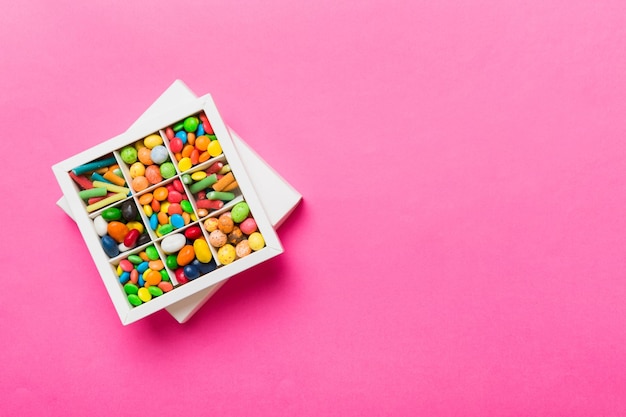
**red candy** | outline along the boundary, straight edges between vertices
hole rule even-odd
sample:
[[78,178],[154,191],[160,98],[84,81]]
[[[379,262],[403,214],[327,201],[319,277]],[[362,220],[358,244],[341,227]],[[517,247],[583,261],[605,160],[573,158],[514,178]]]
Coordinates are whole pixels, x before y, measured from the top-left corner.
[[140,235],[140,234],[139,230],[135,229],[131,229],[125,237],[123,242],[126,247],[130,248],[134,247]]

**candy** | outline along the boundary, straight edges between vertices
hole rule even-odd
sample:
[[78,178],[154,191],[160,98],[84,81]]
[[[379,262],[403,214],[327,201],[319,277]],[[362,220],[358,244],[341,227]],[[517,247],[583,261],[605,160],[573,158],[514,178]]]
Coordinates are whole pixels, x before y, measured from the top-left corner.
[[139,215],[138,210],[136,205],[132,200],[128,200],[122,204],[120,212],[121,212],[121,217],[123,217],[126,221],[130,222],[136,219],[137,219],[138,215]]
[[160,135],[156,134],[151,134],[144,139],[144,144],[147,148],[152,149],[159,145],[163,145],[163,140]]
[[[212,175],[206,177],[197,182],[196,182],[189,187],[190,192],[192,193],[196,193],[209,187],[217,182],[217,178],[216,174],[212,174]],[[193,180],[193,175],[192,178]]]
[[198,118],[194,117],[189,117],[184,120],[183,124],[183,128],[188,132],[195,132],[198,126],[199,122]]
[[162,181],[163,178],[161,174],[160,169],[158,166],[154,165],[149,165],[151,166],[146,167],[145,176],[149,183],[152,184],[156,184]]
[[105,196],[107,193],[107,189],[103,187],[99,187],[97,188],[93,188],[80,191],[78,194],[81,199],[86,200],[93,197],[98,197]]
[[187,265],[183,267],[183,272],[185,276],[188,280],[193,280],[199,277],[200,273],[200,271],[196,266],[192,265]]
[[206,198],[210,200],[216,200],[229,201],[235,198],[235,194],[228,192],[222,192],[212,191],[206,194]]
[[154,260],[159,259],[159,255],[155,247],[153,246],[148,246],[145,251],[147,255],[150,260]]
[[151,149],[150,157],[151,159],[154,163],[159,165],[165,162],[169,157],[167,150],[164,145],[158,145]]
[[94,220],[94,227],[96,231],[97,234],[101,237],[107,234],[107,226],[108,224],[106,220],[101,216],[97,216]]
[[236,252],[234,247],[230,244],[225,244],[224,246],[220,247],[217,254],[218,260],[221,264],[226,265],[231,263],[235,260],[236,256]]
[[89,163],[80,166],[72,170],[75,175],[79,175],[88,172],[96,170],[100,168],[109,166],[117,163],[115,157],[107,158]]
[[178,253],[177,258],[177,262],[180,266],[184,266],[188,264],[194,259],[195,255],[194,249],[192,245],[185,245]]
[[257,225],[254,219],[250,217],[246,219],[239,225],[239,226],[241,230],[244,234],[249,235],[253,233],[257,230]]
[[105,253],[111,258],[116,256],[120,253],[116,242],[113,238],[107,235],[106,235],[101,238],[101,244]]
[[175,174],[176,176],[176,171],[174,165],[170,162],[166,162],[161,165],[160,170],[162,177],[166,179],[172,178]]
[[240,223],[245,220],[248,216],[250,212],[249,205],[245,202],[241,202],[237,204],[232,208],[231,212],[232,220],[236,223]]
[[107,230],[108,235],[113,238],[116,242],[121,243],[129,232],[128,228],[125,224],[118,221],[112,221],[108,223]]
[[243,240],[237,244],[235,248],[235,250],[237,257],[242,258],[250,254],[251,253],[251,249],[248,240]]
[[227,235],[222,232],[222,231],[218,229],[211,232],[209,236],[209,241],[211,245],[218,248],[221,247],[227,243]]
[[121,218],[122,214],[120,209],[115,207],[111,207],[102,211],[101,215],[104,219],[108,221],[117,220]]
[[90,213],[108,205],[126,198],[126,195],[122,193],[118,193],[111,196],[97,202],[98,203],[91,204],[86,207],[87,212]]
[[186,245],[186,240],[185,236],[179,233],[178,233],[165,237],[161,242],[161,248],[165,254],[172,254],[182,249]]
[[138,293],[137,295],[142,302],[146,302],[151,300],[152,298],[152,296],[147,288],[143,287],[141,288],[139,288]]
[[136,148],[132,146],[126,146],[121,150],[120,154],[121,158],[124,162],[128,164],[132,164],[136,162],[137,160],[137,156],[138,156]]
[[232,232],[234,225],[233,219],[225,213],[218,218],[218,226],[219,230],[225,234]]
[[260,232],[255,232],[248,236],[248,242],[252,250],[255,251],[262,249],[265,245],[265,242],[263,237]]
[[195,253],[196,258],[203,263],[209,263],[212,259],[212,254],[207,243],[204,239],[196,239],[193,244],[193,248]]

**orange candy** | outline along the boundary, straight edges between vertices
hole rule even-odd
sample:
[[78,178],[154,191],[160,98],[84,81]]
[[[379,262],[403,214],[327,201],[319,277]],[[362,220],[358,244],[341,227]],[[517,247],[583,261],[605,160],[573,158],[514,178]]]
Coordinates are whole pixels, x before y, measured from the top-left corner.
[[196,138],[196,140],[195,147],[200,151],[206,151],[210,140],[207,136],[201,135]]
[[159,259],[157,260],[149,261],[148,268],[155,271],[159,271],[163,269],[164,267],[164,266],[163,262]]
[[192,245],[185,245],[179,252],[177,256],[177,262],[179,266],[184,266],[190,263],[194,260],[195,256],[195,253]]
[[164,292],[168,292],[172,290],[173,289],[173,285],[170,282],[166,281],[161,281],[158,285],[159,288]]
[[157,187],[153,192],[153,196],[156,200],[160,201],[164,201],[167,199],[168,195],[168,191],[166,187]]
[[141,191],[145,189],[149,186],[149,183],[146,177],[142,176],[137,176],[139,177],[136,177],[132,180],[131,185],[134,191]]
[[107,226],[107,232],[109,236],[119,243],[123,243],[124,239],[129,232],[129,228],[123,223],[116,221],[110,221]]
[[146,166],[145,177],[147,178],[148,182],[152,184],[156,184],[162,181],[162,175],[161,175],[159,166],[155,165],[151,165],[147,167]]
[[146,205],[151,203],[153,199],[153,195],[150,193],[149,193],[141,195],[138,200],[140,205]]
[[138,150],[138,158],[140,162],[147,166],[148,165],[152,165],[153,163],[150,156],[151,151],[148,147],[144,147]]
[[144,279],[147,284],[155,286],[159,284],[162,280],[162,276],[161,275],[158,271],[154,270],[150,270],[149,272],[144,275]]
[[163,225],[169,223],[169,218],[166,212],[159,212],[157,215],[157,217],[159,224]]

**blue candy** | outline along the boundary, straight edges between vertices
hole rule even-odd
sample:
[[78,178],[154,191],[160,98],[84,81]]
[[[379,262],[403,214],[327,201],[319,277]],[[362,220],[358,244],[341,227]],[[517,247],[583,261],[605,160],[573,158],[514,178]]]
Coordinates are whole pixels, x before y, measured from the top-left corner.
[[189,264],[184,267],[183,271],[186,278],[190,280],[194,280],[200,276],[200,272],[199,269],[192,264]]
[[175,136],[181,139],[183,145],[187,143],[187,133],[183,130],[179,130],[181,131],[176,132]]
[[200,136],[205,134],[205,131],[203,126],[202,123],[200,123],[196,131],[196,137]]
[[179,228],[183,227],[185,225],[185,221],[183,217],[179,214],[173,214],[170,218],[170,222],[174,228],[178,229]]
[[145,262],[140,263],[136,268],[139,273],[142,274],[149,268],[149,262],[147,261],[143,261]]
[[130,280],[130,273],[126,271],[125,271],[119,276],[119,280],[122,285],[126,283]]
[[107,235],[106,235],[101,238],[101,244],[106,254],[111,258],[116,256],[120,253],[117,242],[111,237]]
[[150,216],[149,221],[150,228],[153,230],[156,230],[159,224],[157,215],[158,214],[154,213]]

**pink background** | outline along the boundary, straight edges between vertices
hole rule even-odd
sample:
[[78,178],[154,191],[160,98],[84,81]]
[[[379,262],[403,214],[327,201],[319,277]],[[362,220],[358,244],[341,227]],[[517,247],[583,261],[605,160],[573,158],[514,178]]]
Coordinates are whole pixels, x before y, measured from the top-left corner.
[[[1,229],[3,284],[0,294],[0,414],[27,416],[225,415],[372,416],[379,415],[482,416],[626,416],[626,25],[626,4],[622,1],[313,1],[169,2],[154,0],[115,5],[102,1],[5,1],[0,14],[0,122],[3,131]],[[304,202],[279,232],[287,253],[230,281],[187,325],[179,325],[165,311],[123,328],[75,226],[54,204],[61,194],[49,166],[124,131],[175,78],[182,78],[196,93],[212,92],[225,120],[305,196]]]

